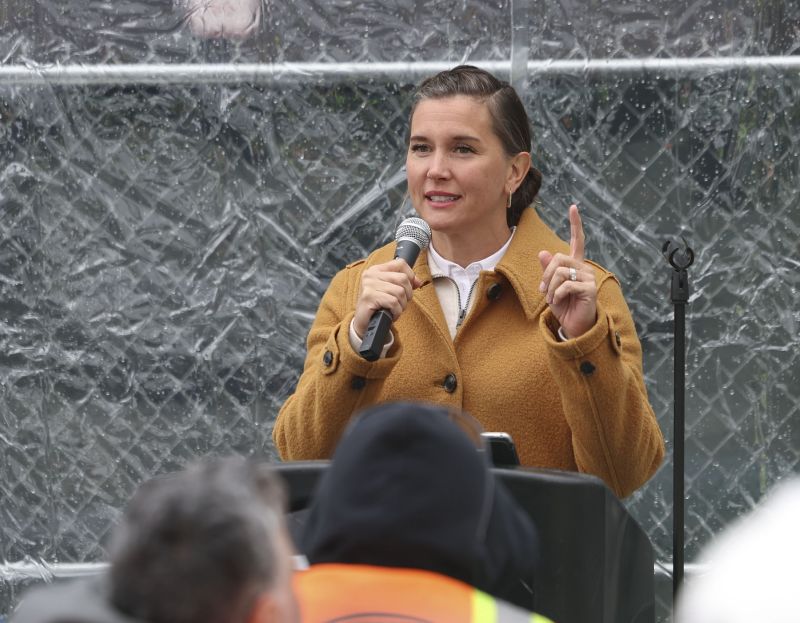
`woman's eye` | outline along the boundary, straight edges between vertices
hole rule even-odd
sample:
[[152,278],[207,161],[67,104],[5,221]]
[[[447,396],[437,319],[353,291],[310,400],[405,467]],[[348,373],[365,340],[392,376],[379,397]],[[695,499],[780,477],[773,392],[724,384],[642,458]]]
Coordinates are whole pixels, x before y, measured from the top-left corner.
[[421,152],[425,152],[429,151],[429,147],[427,145],[423,144],[412,144],[410,147],[410,151],[416,153]]
[[468,145],[458,145],[455,147],[455,151],[462,154],[467,153],[474,153],[474,149],[470,146]]

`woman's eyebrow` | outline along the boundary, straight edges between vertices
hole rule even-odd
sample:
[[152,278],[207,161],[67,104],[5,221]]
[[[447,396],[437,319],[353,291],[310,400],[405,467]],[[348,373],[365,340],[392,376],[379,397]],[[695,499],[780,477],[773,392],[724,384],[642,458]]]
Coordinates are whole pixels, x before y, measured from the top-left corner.
[[[478,137],[470,135],[457,135],[449,138],[454,141],[462,141],[481,142],[481,139]],[[426,141],[429,139],[423,135],[414,135],[409,138],[410,141]]]

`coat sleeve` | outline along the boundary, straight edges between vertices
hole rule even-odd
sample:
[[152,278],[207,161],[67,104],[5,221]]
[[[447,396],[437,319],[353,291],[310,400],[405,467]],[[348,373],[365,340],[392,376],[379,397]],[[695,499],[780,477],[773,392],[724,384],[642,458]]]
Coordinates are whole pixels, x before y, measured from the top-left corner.
[[548,308],[540,318],[541,327],[549,346],[549,366],[559,389],[566,419],[572,433],[572,443],[578,470],[601,477],[619,497],[627,496],[649,479],[664,459],[664,440],[648,398],[642,371],[642,352],[633,321],[617,280],[611,273],[598,274],[598,318],[594,327],[577,339],[560,342],[555,335],[559,325]]
[[272,435],[282,460],[309,460],[330,458],[339,439],[352,415],[360,408],[374,403],[385,379],[401,355],[402,347],[397,336],[388,356],[375,362],[368,362],[354,351],[349,341],[349,327],[354,313],[353,306],[361,272],[355,264],[337,273],[324,295],[307,338],[307,352],[303,370],[294,393],[284,403],[276,419]]

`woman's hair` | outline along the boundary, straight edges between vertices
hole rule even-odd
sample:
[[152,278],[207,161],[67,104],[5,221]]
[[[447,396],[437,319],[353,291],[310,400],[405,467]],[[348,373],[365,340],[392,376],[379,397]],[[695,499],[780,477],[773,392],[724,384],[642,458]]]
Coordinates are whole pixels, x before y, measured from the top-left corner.
[[[528,117],[524,107],[515,90],[511,85],[498,79],[486,71],[470,65],[461,65],[449,70],[443,71],[424,80],[415,91],[411,113],[411,119],[419,102],[428,99],[437,99],[461,95],[473,97],[485,102],[489,110],[494,131],[509,156],[531,151],[531,133]],[[541,186],[542,176],[539,170],[531,166],[526,177],[513,195],[511,207],[507,212],[507,220],[510,227],[517,224],[523,210],[531,204],[536,197]]]

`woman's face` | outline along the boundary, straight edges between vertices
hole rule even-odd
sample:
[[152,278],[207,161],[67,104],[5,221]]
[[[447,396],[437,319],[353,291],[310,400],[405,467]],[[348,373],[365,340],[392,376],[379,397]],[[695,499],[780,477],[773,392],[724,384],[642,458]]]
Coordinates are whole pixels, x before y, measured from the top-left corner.
[[434,231],[457,236],[493,232],[508,232],[505,211],[509,190],[515,190],[527,170],[519,174],[518,160],[508,156],[493,129],[490,113],[485,103],[468,96],[454,96],[440,99],[427,99],[419,102],[411,120],[410,138],[406,163],[409,193],[415,209]]

